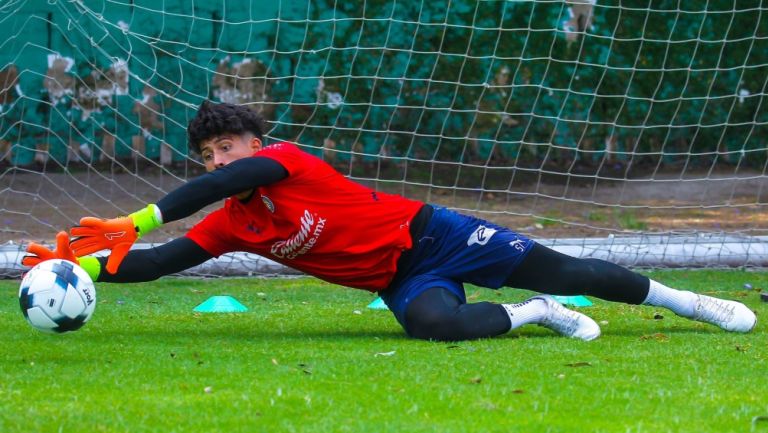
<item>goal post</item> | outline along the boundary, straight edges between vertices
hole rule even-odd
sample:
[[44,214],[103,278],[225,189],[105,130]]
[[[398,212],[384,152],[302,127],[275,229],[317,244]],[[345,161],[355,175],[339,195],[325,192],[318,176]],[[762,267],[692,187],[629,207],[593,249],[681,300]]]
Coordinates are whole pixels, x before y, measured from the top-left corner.
[[[761,2],[713,0],[706,2],[511,1],[291,0],[274,1],[112,0],[38,1],[16,0],[0,4],[0,241],[0,275],[18,276],[20,248],[26,241],[52,242],[56,232],[71,226],[83,215],[110,217],[131,212],[204,171],[197,156],[187,147],[185,126],[205,99],[249,105],[267,119],[267,142],[291,141],[335,166],[342,174],[372,187],[460,210],[504,225],[571,255],[606,258],[630,266],[768,266],[768,188],[767,163],[768,9]],[[194,271],[200,274],[266,271],[252,255],[232,255]],[[146,239],[158,244],[184,234],[201,216],[169,224]]]

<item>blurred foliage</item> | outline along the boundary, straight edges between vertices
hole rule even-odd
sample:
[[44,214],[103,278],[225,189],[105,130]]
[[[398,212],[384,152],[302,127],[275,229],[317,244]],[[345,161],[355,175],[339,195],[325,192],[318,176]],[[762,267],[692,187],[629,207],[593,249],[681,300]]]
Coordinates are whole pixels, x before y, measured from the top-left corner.
[[[469,0],[423,2],[302,0],[241,2],[176,0],[107,3],[103,0],[77,2],[15,2],[0,9],[0,20],[7,23],[0,31],[0,70],[17,67],[20,88],[29,90],[14,112],[10,86],[1,89],[7,117],[32,103],[51,104],[36,92],[45,73],[44,57],[51,52],[75,59],[72,85],[94,92],[115,60],[127,60],[130,73],[127,101],[108,100],[100,114],[113,120],[100,128],[111,133],[138,134],[147,88],[153,89],[151,114],[165,121],[144,134],[171,144],[180,159],[188,153],[183,128],[203,98],[230,99],[260,108],[271,125],[270,137],[299,141],[332,160],[349,161],[353,151],[365,161],[420,159],[456,164],[552,167],[560,171],[677,165],[710,167],[715,164],[738,164],[761,168],[766,162],[766,91],[768,72],[768,24],[761,1],[712,0],[705,3],[654,0],[611,2],[477,2]],[[1,122],[17,129],[0,132],[0,136],[12,140],[23,120]],[[122,132],[120,122],[135,125]]]
[[324,103],[326,98],[318,97],[319,104],[295,112],[299,141],[320,145],[329,138],[345,151],[356,145],[367,154],[487,164],[515,162],[530,166],[644,162],[654,164],[689,163],[703,165],[719,162],[744,163],[760,168],[765,162],[765,89],[768,72],[768,27],[759,2],[712,1],[702,5],[668,1],[622,2],[621,6],[599,4],[593,7],[563,2],[500,2],[440,1],[420,3],[369,0],[364,3],[316,1],[308,8],[309,18],[298,35],[303,45],[295,70],[312,69],[307,64],[322,64],[323,93],[337,92],[344,96],[342,105]]

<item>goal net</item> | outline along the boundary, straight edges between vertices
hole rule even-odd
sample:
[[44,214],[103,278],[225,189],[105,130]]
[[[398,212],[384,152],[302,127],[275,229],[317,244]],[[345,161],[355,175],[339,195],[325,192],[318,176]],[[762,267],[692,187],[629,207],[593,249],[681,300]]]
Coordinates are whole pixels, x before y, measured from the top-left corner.
[[[602,258],[631,266],[765,266],[768,262],[768,192],[767,159],[768,9],[758,1],[514,1],[280,0],[104,0],[40,1],[11,0],[0,3],[0,230],[2,275],[18,275],[20,251],[28,240],[51,243],[57,231],[71,227],[84,215],[112,217],[134,211],[204,171],[186,143],[185,127],[203,99],[246,104],[268,120],[268,142],[289,140],[334,165],[342,174],[372,187],[460,210],[504,225],[569,254]],[[230,255],[195,270],[199,274],[280,272],[268,262],[249,255]],[[166,225],[145,241],[161,243],[184,234],[203,214]]]

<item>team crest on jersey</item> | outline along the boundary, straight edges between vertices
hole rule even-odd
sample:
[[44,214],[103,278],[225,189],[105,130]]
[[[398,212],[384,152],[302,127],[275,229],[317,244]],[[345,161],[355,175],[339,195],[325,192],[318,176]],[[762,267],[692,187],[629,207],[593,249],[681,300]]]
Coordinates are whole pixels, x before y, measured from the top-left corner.
[[486,245],[490,239],[498,230],[481,225],[469,236],[467,241],[467,245],[470,246],[474,244]]
[[261,195],[262,200],[264,204],[271,213],[275,213],[275,206],[273,202],[267,196]]

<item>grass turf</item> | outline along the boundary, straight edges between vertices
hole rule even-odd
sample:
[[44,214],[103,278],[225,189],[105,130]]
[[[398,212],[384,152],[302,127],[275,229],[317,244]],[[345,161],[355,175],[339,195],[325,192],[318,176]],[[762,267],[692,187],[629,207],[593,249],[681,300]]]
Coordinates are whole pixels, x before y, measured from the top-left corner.
[[[165,279],[153,283],[129,285],[98,284],[98,304],[94,317],[82,330],[64,335],[47,335],[29,328],[20,313],[17,298],[18,281],[0,281],[0,342],[0,431],[5,432],[172,432],[309,431],[572,432],[768,432],[768,342],[765,322],[768,305],[759,301],[758,289],[768,289],[768,277],[763,273],[739,271],[664,271],[651,276],[672,286],[741,300],[758,312],[758,326],[750,335],[728,334],[714,327],[682,319],[660,309],[600,302],[583,310],[601,324],[603,336],[589,343],[558,337],[544,328],[529,325],[500,338],[458,343],[427,342],[407,339],[389,312],[366,309],[373,296],[365,292],[339,288],[311,279]],[[231,294],[251,309],[242,314],[196,314],[191,309],[211,295]],[[531,293],[507,289],[498,292],[470,287],[467,294],[471,300],[520,301]]]

